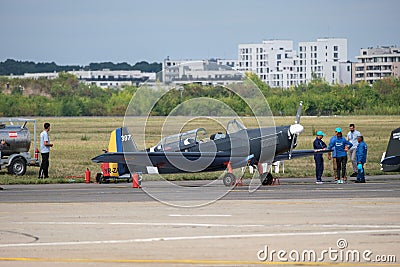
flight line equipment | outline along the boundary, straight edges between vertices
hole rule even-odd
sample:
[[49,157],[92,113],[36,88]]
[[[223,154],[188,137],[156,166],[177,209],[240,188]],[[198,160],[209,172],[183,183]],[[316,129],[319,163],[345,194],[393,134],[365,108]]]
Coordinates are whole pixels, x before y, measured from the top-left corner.
[[[36,128],[37,124],[35,119],[15,118],[0,118],[0,140],[4,140],[6,144],[0,152],[0,166],[7,168],[8,173],[20,176],[24,175],[28,166],[40,166],[39,153],[37,146],[37,133]],[[33,123],[33,132],[34,130],[33,145],[34,157],[31,157],[30,150],[32,141],[29,129],[25,126],[29,123]]]

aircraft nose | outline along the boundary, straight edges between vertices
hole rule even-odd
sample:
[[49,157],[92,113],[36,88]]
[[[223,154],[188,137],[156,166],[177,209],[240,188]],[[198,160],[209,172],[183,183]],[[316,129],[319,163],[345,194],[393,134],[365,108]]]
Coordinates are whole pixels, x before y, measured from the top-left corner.
[[301,124],[294,124],[292,125],[291,125],[289,130],[292,135],[296,134],[298,135],[303,132],[304,128]]

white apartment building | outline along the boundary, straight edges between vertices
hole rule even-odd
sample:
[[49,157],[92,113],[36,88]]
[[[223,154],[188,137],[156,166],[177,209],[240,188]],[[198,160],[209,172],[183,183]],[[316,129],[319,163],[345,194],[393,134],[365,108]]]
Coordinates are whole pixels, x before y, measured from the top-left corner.
[[357,62],[353,64],[353,75],[352,79],[353,83],[365,81],[371,84],[378,80],[391,76],[395,76],[400,77],[400,48],[386,46],[386,47],[369,48],[360,50],[360,54],[357,58]]
[[324,38],[311,42],[299,42],[297,55],[293,48],[293,41],[289,40],[274,40],[264,41],[260,44],[239,44],[238,53],[238,65],[237,69],[245,72],[249,71],[257,74],[261,79],[272,87],[281,87],[286,88],[308,82],[314,77],[324,78],[328,83],[351,84],[351,64],[347,60],[347,40],[339,38]]
[[164,84],[174,84],[197,83],[205,85],[225,85],[233,83],[241,83],[242,81],[243,75],[235,69],[237,61],[235,60],[171,60],[168,58],[163,61],[162,80]]
[[299,77],[301,83],[306,83],[314,77],[325,79],[328,83],[333,84],[337,83],[340,84],[351,84],[351,64],[347,58],[347,39],[339,38],[322,38],[312,42],[299,42],[298,47],[299,55],[298,53],[299,63]]

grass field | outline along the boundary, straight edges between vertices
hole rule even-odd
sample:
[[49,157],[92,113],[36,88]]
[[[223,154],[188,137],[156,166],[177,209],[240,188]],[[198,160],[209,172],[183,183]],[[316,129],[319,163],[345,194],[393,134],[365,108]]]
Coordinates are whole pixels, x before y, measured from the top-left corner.
[[[19,177],[7,174],[3,168],[0,172],[0,184],[31,183],[53,183],[68,182],[72,179],[79,182],[83,180],[86,168],[90,169],[93,174],[101,171],[99,165],[91,162],[91,158],[101,153],[107,147],[110,132],[114,129],[123,125],[123,117],[74,117],[70,118],[38,118],[38,133],[42,130],[43,122],[50,122],[52,126],[50,134],[51,140],[54,144],[50,158],[50,178],[45,180],[37,179],[38,168],[29,166],[25,176]],[[384,173],[380,170],[380,162],[382,154],[386,149],[390,132],[400,126],[400,116],[348,116],[344,117],[301,117],[301,123],[305,128],[298,141],[298,149],[312,148],[312,143],[315,137],[313,133],[319,129],[328,134],[324,141],[328,142],[336,127],[342,127],[346,135],[349,123],[355,123],[357,128],[364,136],[369,148],[368,161],[366,168],[367,174],[375,175]],[[178,118],[169,123],[168,127],[164,127],[165,134],[174,134],[182,129],[186,130],[201,127],[206,128],[209,134],[222,130],[222,126],[213,120],[203,118],[191,120],[185,125],[186,118]],[[314,177],[314,162],[312,157],[306,157],[285,162],[285,174],[278,174],[282,177]],[[146,128],[146,145],[154,145],[159,141],[161,129],[165,119],[164,117],[152,117]],[[195,178],[210,179],[217,178],[218,174],[207,173],[207,174],[176,175],[172,178],[181,179]],[[275,125],[287,125],[293,123],[295,117],[275,117]],[[325,176],[332,176],[332,162],[327,160],[325,155]],[[251,118],[242,118],[248,128],[255,127],[255,120]],[[145,119],[143,117],[132,118],[133,122],[141,122]],[[348,163],[348,174],[351,170],[351,164]],[[142,144],[142,140],[135,140],[138,144]]]

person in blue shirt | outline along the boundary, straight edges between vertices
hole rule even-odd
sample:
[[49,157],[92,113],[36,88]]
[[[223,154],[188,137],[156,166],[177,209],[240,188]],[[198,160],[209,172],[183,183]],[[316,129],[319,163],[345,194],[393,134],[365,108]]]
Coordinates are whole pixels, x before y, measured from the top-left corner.
[[[336,158],[337,168],[337,175],[338,179],[337,183],[343,183],[347,181],[346,171],[347,157],[347,153],[348,149],[352,147],[352,143],[347,140],[343,137],[342,130],[341,128],[335,128],[336,136],[332,137],[329,144],[328,149],[333,149],[333,158]],[[330,160],[332,155],[328,155]]]
[[358,144],[356,152],[357,168],[358,170],[356,183],[365,183],[365,174],[364,165],[366,162],[368,148],[366,142],[365,144],[363,136],[358,136]]
[[[321,154],[315,154],[314,157],[316,169],[316,184],[323,184],[322,177],[323,172],[324,170],[324,166],[323,155]],[[326,134],[321,131],[319,131],[315,134],[317,135],[316,138],[313,143],[313,147],[315,152],[318,152],[316,151],[320,150],[326,149],[327,146],[326,145],[322,140],[322,139],[325,135]]]

